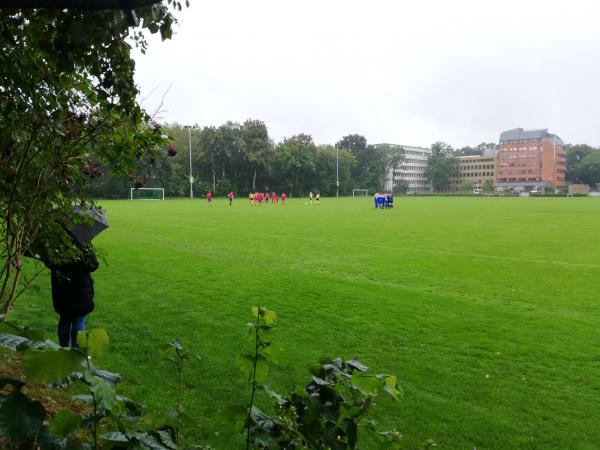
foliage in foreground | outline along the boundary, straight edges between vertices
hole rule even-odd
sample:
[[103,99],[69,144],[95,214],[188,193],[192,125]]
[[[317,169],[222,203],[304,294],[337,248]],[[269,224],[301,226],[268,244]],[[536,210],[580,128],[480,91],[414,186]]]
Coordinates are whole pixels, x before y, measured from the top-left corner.
[[[20,353],[22,357],[22,366],[27,382],[12,378],[0,379],[0,386],[4,389],[0,399],[0,436],[24,449],[28,448],[45,450],[134,449],[172,450],[177,448],[177,434],[175,429],[168,425],[149,430],[139,430],[133,427],[143,408],[132,400],[117,394],[113,386],[120,380],[119,374],[97,369],[92,363],[92,359],[106,351],[108,344],[108,335],[104,330],[98,329],[80,332],[78,338],[79,348],[63,348],[48,340],[44,340],[40,331],[26,328],[7,322],[1,322],[0,345]],[[84,388],[82,394],[73,396],[72,401],[86,404],[83,415],[66,408],[61,410],[51,417],[39,400],[29,397],[22,389],[29,383],[42,383],[54,388],[61,389],[76,384]],[[190,446],[197,449],[202,447]]]
[[[229,417],[240,421],[246,434],[246,448],[319,449],[349,450],[357,448],[359,430],[382,450],[399,448],[400,433],[395,430],[381,433],[376,431],[375,422],[366,418],[378,394],[384,391],[397,400],[400,394],[395,376],[381,374],[367,375],[368,368],[356,360],[346,361],[341,358],[333,359],[323,359],[311,367],[311,379],[305,387],[297,387],[287,396],[280,395],[261,382],[267,377],[269,363],[278,363],[278,351],[271,341],[270,335],[276,319],[275,313],[263,307],[252,307],[253,320],[248,326],[254,349],[251,353],[241,355],[241,369],[249,377],[251,390],[250,405],[233,407],[229,411]],[[275,405],[271,414],[259,409],[255,403],[258,390],[274,401]]]
[[[177,371],[178,389],[176,409],[168,415],[169,423],[151,430],[140,430],[135,426],[142,409],[138,403],[117,394],[114,386],[120,379],[120,375],[95,368],[90,360],[106,351],[108,344],[108,333],[99,329],[80,332],[78,338],[79,348],[63,348],[44,338],[40,331],[3,321],[0,325],[0,345],[21,354],[27,382],[13,378],[0,379],[0,436],[24,449],[59,450],[144,450],[199,450],[207,447],[183,443],[183,427],[199,426],[184,412],[182,397],[184,387],[183,370],[185,364],[192,356],[177,339],[163,348],[163,355],[172,362]],[[297,387],[287,396],[279,395],[262,382],[268,373],[269,363],[278,363],[278,350],[272,345],[270,334],[276,319],[275,313],[263,307],[252,307],[254,321],[248,324],[253,346],[251,353],[241,355],[240,368],[249,376],[251,392],[250,404],[233,406],[221,414],[225,420],[236,419],[246,436],[246,449],[323,449],[348,450],[358,448],[359,436],[381,449],[398,449],[401,435],[398,431],[377,432],[373,421],[367,418],[378,394],[385,392],[395,399],[400,396],[395,375],[368,375],[368,368],[356,360],[324,359],[310,368],[311,379],[305,387]],[[75,383],[84,387],[84,393],[72,397],[74,401],[87,404],[86,413],[80,414],[64,408],[51,417],[40,401],[27,395],[22,388],[32,382],[43,383],[55,388],[64,388]],[[257,408],[256,401],[259,391],[274,402],[273,412],[269,413]]]
[[136,9],[137,21],[132,22],[122,10],[102,10],[96,11],[61,9],[0,8],[0,147],[0,295],[0,319],[9,312],[17,296],[22,274],[23,258],[35,243],[45,248],[47,256],[60,255],[67,259],[74,256],[61,223],[74,219],[73,204],[83,206],[95,203],[85,193],[85,186],[92,180],[103,179],[106,167],[113,173],[131,177],[138,183],[135,167],[155,160],[166,141],[160,126],[152,121],[150,115],[141,108],[136,99],[138,93],[133,80],[135,64],[131,54],[133,44],[145,51],[147,44],[143,32],[159,33],[163,39],[169,39],[176,20],[172,12],[182,8],[180,1],[168,0],[166,4],[158,3]]

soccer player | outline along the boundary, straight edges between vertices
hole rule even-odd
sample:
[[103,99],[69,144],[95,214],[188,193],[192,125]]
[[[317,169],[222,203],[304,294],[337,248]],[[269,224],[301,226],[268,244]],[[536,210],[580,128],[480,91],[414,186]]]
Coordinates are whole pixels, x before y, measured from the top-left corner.
[[285,205],[286,199],[286,195],[284,191],[281,195],[282,205],[282,206]]
[[206,197],[208,205],[210,205],[212,201],[212,195],[211,191],[208,191],[206,195]]
[[232,201],[234,197],[234,196],[233,192],[229,192],[227,196],[229,200],[229,206],[232,206]]

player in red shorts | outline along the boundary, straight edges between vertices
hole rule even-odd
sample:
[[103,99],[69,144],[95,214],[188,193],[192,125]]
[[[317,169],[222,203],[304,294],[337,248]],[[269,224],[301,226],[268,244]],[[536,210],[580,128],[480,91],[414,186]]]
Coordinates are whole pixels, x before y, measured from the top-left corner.
[[282,206],[285,205],[286,197],[286,195],[284,191],[281,195],[282,205]]

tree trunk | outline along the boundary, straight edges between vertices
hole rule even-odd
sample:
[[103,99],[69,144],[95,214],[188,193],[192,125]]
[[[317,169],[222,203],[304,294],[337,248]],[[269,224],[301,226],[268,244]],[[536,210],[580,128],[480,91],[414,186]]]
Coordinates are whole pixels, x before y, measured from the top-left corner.
[[255,186],[256,178],[256,167],[254,170],[252,186],[252,190],[255,191],[256,185]]
[[213,184],[213,194],[216,190],[216,178],[215,171],[214,168],[212,172]]

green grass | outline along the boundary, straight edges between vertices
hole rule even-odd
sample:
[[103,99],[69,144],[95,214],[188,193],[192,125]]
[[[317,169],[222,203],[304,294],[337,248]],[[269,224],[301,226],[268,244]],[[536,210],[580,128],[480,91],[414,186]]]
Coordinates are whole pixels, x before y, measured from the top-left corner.
[[[158,347],[177,337],[202,358],[190,362],[187,371],[186,409],[199,421],[190,438],[223,449],[236,448],[241,437],[217,416],[219,409],[248,400],[249,392],[236,363],[238,353],[250,348],[245,328],[251,306],[259,304],[276,311],[279,320],[273,338],[284,349],[281,365],[271,369],[268,384],[283,393],[308,380],[307,367],[321,356],[357,357],[374,371],[396,374],[405,394],[401,402],[381,400],[375,409],[381,428],[396,427],[402,431],[406,448],[416,448],[431,438],[443,449],[592,449],[600,446],[600,281],[600,200],[585,198],[430,198],[397,198],[394,211],[373,210],[371,199],[323,199],[319,206],[305,206],[303,199],[290,201],[287,206],[250,207],[241,199],[230,208],[219,198],[209,208],[203,201],[173,200],[162,202],[105,201],[110,227],[95,242],[109,260],[95,275],[97,309],[88,318],[88,327],[106,328],[111,336],[110,354],[102,359],[101,366],[125,375],[120,391],[146,403],[148,420],[158,422],[174,404],[175,380],[173,368],[159,358]],[[47,278],[41,280],[42,291],[19,300],[12,317],[55,330]]]

